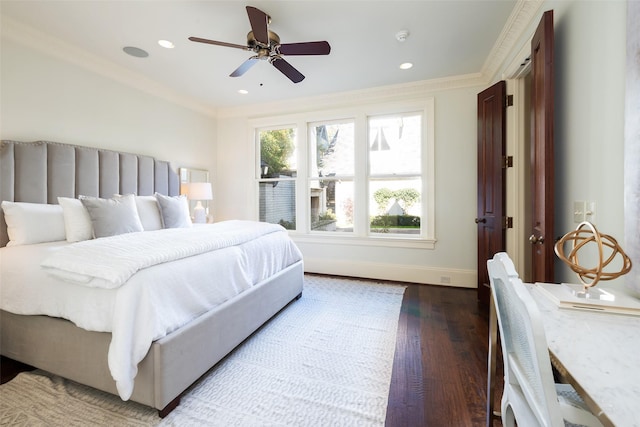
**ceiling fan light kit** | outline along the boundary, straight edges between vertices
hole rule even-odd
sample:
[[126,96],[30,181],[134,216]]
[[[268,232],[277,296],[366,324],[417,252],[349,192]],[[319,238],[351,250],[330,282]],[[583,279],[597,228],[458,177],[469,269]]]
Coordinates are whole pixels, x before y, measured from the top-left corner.
[[281,44],[279,36],[268,28],[272,18],[264,12],[252,6],[247,6],[246,8],[252,30],[247,34],[247,45],[242,45],[206,39],[197,37],[189,37],[189,40],[196,42],[235,48],[254,52],[254,54],[229,75],[233,77],[239,77],[246,73],[259,60],[266,60],[293,82],[298,84],[306,77],[281,56],[286,55],[328,55],[331,49],[329,43],[325,41],[319,41]]

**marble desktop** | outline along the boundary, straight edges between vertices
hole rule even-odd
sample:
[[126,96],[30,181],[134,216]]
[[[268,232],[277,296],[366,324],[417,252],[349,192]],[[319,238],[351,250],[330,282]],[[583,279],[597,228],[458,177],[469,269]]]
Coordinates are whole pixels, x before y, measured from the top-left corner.
[[613,425],[629,427],[640,426],[638,404],[640,396],[640,317],[598,312],[561,309],[536,289],[534,285],[527,285],[541,310],[547,340],[550,351],[567,369],[581,387],[589,394]]

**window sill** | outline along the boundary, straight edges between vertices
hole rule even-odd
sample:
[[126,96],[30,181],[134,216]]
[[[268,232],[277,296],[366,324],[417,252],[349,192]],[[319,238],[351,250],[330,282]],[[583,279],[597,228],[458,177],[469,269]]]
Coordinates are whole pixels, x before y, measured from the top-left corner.
[[294,232],[290,232],[290,236],[295,243],[313,244],[343,245],[403,248],[418,249],[435,249],[435,244],[437,240],[434,238],[418,238],[376,237],[347,236],[333,233],[328,235],[318,234],[303,234]]

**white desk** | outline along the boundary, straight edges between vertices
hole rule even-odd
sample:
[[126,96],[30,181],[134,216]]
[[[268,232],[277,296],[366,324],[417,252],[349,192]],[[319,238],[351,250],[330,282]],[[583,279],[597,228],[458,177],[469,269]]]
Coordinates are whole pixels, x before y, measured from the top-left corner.
[[[565,309],[560,309],[553,303],[534,289],[533,284],[528,286],[543,315],[546,336],[552,361],[558,370],[576,389],[582,396],[594,414],[598,416],[605,426],[629,427],[640,426],[640,317]],[[492,393],[495,374],[495,334],[497,330],[493,304],[491,308],[490,341],[489,362],[488,393]],[[487,424],[491,425],[493,402],[488,397],[487,404]]]

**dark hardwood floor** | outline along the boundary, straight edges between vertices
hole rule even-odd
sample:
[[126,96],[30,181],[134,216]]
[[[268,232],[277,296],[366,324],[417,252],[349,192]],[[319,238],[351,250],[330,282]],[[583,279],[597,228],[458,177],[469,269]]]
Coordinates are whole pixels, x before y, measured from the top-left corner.
[[[386,422],[386,427],[421,427],[425,426],[442,427],[477,427],[485,425],[487,359],[488,341],[488,310],[477,305],[476,290],[439,286],[408,284],[402,304]],[[3,357],[0,362],[1,379],[3,384],[28,367]],[[502,388],[502,383],[496,383],[497,394]],[[493,426],[502,426],[497,419]]]
[[[486,426],[487,355],[488,351],[488,308],[479,306],[475,290],[440,286],[409,284],[405,293],[399,323],[397,344],[390,390],[386,422],[386,427],[429,426],[445,427]],[[502,389],[502,382],[497,382],[496,387],[498,394]],[[494,426],[501,426],[500,420],[494,420]]]

